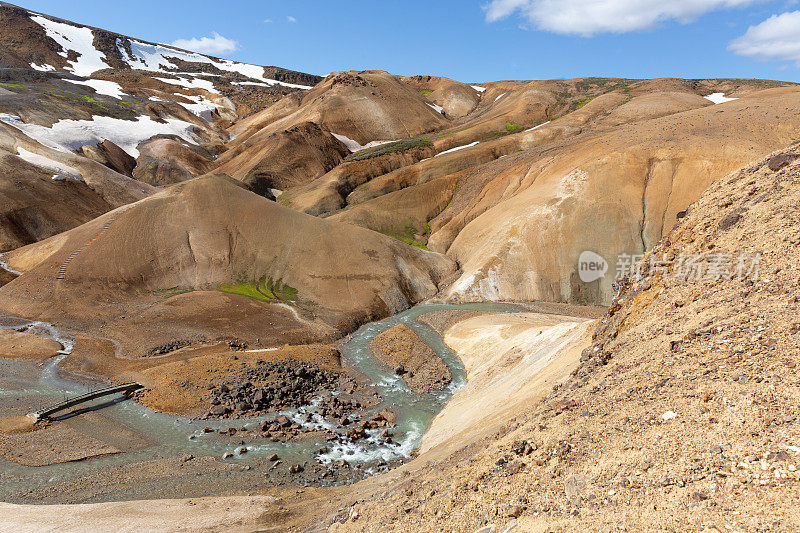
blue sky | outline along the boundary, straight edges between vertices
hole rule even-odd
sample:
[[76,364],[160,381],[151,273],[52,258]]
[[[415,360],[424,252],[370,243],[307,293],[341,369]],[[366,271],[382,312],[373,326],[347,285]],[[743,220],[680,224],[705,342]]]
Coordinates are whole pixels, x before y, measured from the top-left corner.
[[599,75],[636,78],[665,77],[749,77],[800,81],[800,6],[796,0],[491,0],[320,1],[234,0],[226,1],[138,0],[119,10],[119,3],[106,0],[18,0],[15,4],[44,13],[147,40],[166,43],[208,37],[224,57],[255,64],[276,65],[322,75],[337,70],[377,68],[400,74],[442,75],[469,82],[509,79],[545,79]]

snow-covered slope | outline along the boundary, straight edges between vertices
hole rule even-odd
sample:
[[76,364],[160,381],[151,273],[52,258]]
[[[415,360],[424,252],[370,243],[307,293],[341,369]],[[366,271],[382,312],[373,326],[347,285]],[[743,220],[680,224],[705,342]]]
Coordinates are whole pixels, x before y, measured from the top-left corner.
[[62,120],[49,127],[22,122],[18,116],[0,113],[0,121],[21,131],[44,146],[67,153],[74,151],[85,145],[94,145],[109,139],[135,158],[139,155],[137,147],[139,143],[156,135],[175,135],[189,142],[197,142],[193,133],[194,125],[177,119],[168,119],[160,121],[153,120],[150,116],[140,116],[134,121],[96,115],[92,120]]
[[211,76],[223,76],[238,84],[246,83],[266,87],[280,87],[303,90],[309,89],[319,81],[319,77],[279,68],[247,64],[180,49],[170,45],[148,42],[31,11],[0,1],[0,67],[29,68],[44,72],[63,71],[84,77],[91,77],[100,71],[110,69],[118,71],[133,70],[162,74],[181,74],[203,80]]
[[[61,22],[57,22],[40,15],[31,16],[32,20],[44,28],[45,34],[61,46],[62,51],[58,54],[65,58],[69,58],[71,53],[78,56],[73,60],[66,59],[70,66],[65,67],[76,75],[87,77],[99,70],[109,68],[105,55],[93,46],[94,36],[92,30],[87,27],[81,27]],[[46,64],[35,66],[39,69],[50,70],[56,67]]]
[[[278,85],[300,89],[310,89],[311,86],[287,83],[265,77],[265,68],[260,66],[213,58],[198,53],[185,51],[166,45],[147,43],[129,38],[127,50],[123,38],[118,38],[116,45],[122,59],[130,68],[155,72],[176,73],[180,71],[180,66],[173,61],[177,60],[187,62],[211,65],[221,71],[239,74],[256,82],[271,85]],[[181,73],[186,76],[192,73]]]

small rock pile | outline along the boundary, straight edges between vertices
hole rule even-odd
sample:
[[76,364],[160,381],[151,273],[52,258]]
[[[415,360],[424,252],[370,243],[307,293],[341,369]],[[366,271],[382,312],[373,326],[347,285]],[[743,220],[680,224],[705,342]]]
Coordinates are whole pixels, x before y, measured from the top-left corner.
[[343,388],[352,391],[356,384],[348,377],[340,373],[322,370],[312,365],[292,361],[280,362],[266,362],[259,360],[255,366],[244,369],[236,381],[209,386],[211,408],[205,417],[221,417],[233,414],[241,416],[251,416],[264,412],[298,408],[310,405],[315,398],[323,397],[321,409],[323,416],[344,416],[347,411],[360,407],[360,403],[354,400],[342,400],[330,394]]
[[158,356],[167,354],[188,346],[192,344],[192,341],[188,340],[174,340],[164,344],[154,347],[147,352],[145,356],[150,357]]
[[395,416],[392,412],[387,410],[375,414],[368,420],[362,420],[357,423],[353,423],[346,417],[342,418],[339,423],[343,426],[348,426],[352,423],[354,426],[349,428],[346,434],[346,438],[352,441],[356,441],[367,437],[367,430],[385,428],[381,435],[382,440],[386,443],[392,443],[392,435],[388,428],[394,425],[395,421]]

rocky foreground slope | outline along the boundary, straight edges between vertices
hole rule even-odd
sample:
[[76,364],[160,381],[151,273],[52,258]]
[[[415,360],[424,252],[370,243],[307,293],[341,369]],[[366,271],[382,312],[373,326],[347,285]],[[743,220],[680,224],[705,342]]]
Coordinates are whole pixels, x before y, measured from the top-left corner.
[[541,401],[521,410],[494,436],[487,435],[482,446],[462,449],[424,473],[394,482],[375,500],[369,498],[343,514],[334,531],[478,531],[504,531],[515,523],[518,531],[598,530],[685,531],[794,531],[800,526],[796,503],[800,494],[800,420],[798,413],[800,265],[796,251],[800,241],[800,148],[795,145],[715,181],[682,221],[639,262],[641,278],[629,277],[571,378]]

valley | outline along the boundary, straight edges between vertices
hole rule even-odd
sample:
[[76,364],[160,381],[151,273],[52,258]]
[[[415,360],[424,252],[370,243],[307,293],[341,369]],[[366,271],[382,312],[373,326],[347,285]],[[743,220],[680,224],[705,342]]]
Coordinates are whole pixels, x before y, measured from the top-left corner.
[[[369,70],[336,71],[324,76],[236,61],[131,37],[0,2],[0,515],[0,530],[297,531],[790,531],[800,526],[795,505],[800,479],[800,419],[797,411],[800,155],[800,85],[794,82],[731,78],[610,78],[480,81]],[[120,383],[138,385],[136,392],[104,397],[36,421],[28,414],[66,399]]]

